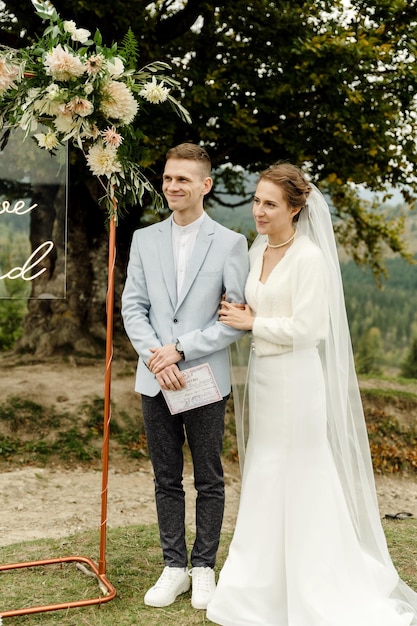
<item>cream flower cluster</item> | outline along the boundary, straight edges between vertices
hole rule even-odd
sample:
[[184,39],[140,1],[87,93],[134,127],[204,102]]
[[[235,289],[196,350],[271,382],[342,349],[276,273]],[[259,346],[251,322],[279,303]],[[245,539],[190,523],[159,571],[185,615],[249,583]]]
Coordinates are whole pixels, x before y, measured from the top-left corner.
[[[122,172],[122,167],[118,159],[117,148],[122,144],[123,136],[117,133],[117,141],[114,137],[109,145],[98,139],[103,132],[107,138],[112,127],[129,125],[134,121],[139,109],[139,104],[127,82],[133,83],[132,77],[125,73],[124,61],[117,56],[106,59],[103,54],[95,54],[85,57],[79,55],[64,45],[59,44],[46,52],[43,62],[46,77],[51,77],[51,82],[44,88],[32,88],[27,90],[19,123],[26,133],[36,130],[38,122],[45,122],[48,117],[52,127],[48,133],[38,133],[34,135],[40,147],[52,151],[64,140],[74,139],[80,148],[86,151],[87,163],[94,175],[110,178],[115,172]],[[21,74],[19,67],[0,58],[0,95],[10,89],[15,88]],[[167,99],[170,89],[165,89],[158,95],[158,88],[153,79],[142,86],[138,93],[150,102],[158,103]],[[64,27],[75,41],[84,41],[90,34],[84,29],[77,29],[74,22],[64,22]],[[99,129],[99,120],[106,124],[103,130]],[[130,80],[124,82],[124,76]]]
[[[183,120],[190,121],[187,111],[172,97],[170,88],[178,83],[170,76],[160,76],[161,72],[169,68],[166,64],[155,62],[138,71],[129,66],[129,54],[115,44],[110,47],[103,46],[99,31],[92,40],[88,29],[78,28],[73,20],[62,21],[49,0],[37,0],[34,6],[39,16],[49,22],[42,39],[27,49],[13,50],[0,47],[0,126],[21,126],[27,135],[33,134],[40,148],[53,152],[59,145],[70,141],[83,151],[90,171],[99,178],[110,202],[118,192],[120,197],[127,194],[140,202],[146,180],[133,156],[136,146],[128,143],[137,142],[135,132],[129,129],[146,103],[159,104],[169,100]],[[130,33],[130,43],[134,36]]]
[[[129,86],[122,80],[125,72],[123,60],[118,57],[105,58],[102,54],[94,54],[87,58],[83,58],[59,44],[46,53],[44,60],[45,75],[51,76],[52,81],[44,91],[37,89],[28,90],[27,97],[23,105],[23,114],[19,124],[27,131],[36,129],[37,121],[41,121],[43,116],[48,116],[53,126],[51,132],[35,134],[39,146],[51,151],[55,149],[62,139],[67,140],[73,138],[81,148],[87,150],[87,162],[93,174],[109,178],[116,172],[122,171],[118,158],[117,148],[122,142],[122,135],[115,150],[108,150],[100,140],[97,145],[93,142],[101,136],[96,117],[106,122],[105,129],[116,125],[125,126],[133,122],[138,112],[139,104]],[[79,31],[88,32],[83,29],[76,29],[73,22],[65,22],[71,25],[71,32],[79,38]],[[81,85],[76,81],[83,77]],[[16,79],[16,71],[12,75]],[[146,83],[141,91],[146,89]]]

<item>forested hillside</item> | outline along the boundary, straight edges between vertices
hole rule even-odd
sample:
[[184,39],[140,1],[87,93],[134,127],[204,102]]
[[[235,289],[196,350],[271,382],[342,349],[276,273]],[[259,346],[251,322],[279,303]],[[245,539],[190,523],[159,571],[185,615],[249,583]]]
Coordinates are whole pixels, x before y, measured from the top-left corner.
[[402,259],[387,259],[386,264],[389,275],[380,288],[375,284],[375,280],[369,271],[364,271],[352,261],[342,263],[341,267],[345,290],[345,296],[354,350],[358,368],[366,374],[368,367],[372,371],[396,370],[404,359],[411,346],[412,339],[417,337],[417,265],[409,264]]

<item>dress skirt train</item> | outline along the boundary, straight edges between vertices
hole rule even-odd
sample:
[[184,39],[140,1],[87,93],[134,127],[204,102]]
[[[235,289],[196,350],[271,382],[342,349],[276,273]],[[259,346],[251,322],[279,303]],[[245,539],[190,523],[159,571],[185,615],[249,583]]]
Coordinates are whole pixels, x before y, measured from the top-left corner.
[[361,549],[352,524],[327,440],[325,394],[320,358],[315,348],[292,353],[259,357],[252,355],[250,377],[250,434],[246,454],[239,513],[228,557],[220,574],[217,588],[206,614],[212,622],[224,626],[411,626],[413,617],[400,603],[389,598],[398,581],[398,576],[393,566],[383,565]]

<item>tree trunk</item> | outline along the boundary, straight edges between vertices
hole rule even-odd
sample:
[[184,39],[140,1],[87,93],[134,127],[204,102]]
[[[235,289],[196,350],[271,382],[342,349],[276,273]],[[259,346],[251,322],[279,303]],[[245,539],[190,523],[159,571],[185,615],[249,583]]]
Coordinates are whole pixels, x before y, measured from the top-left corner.
[[[15,351],[21,353],[28,352],[39,358],[60,354],[92,356],[104,354],[106,337],[106,299],[108,283],[108,235],[105,210],[97,204],[97,190],[94,185],[89,187],[83,182],[72,186],[69,194],[67,259],[65,268],[63,250],[58,250],[54,258],[47,258],[42,265],[48,269],[32,286],[31,298],[28,302],[28,312],[23,324],[23,334],[15,346]],[[62,206],[62,189],[51,188],[46,191],[43,187],[41,206],[48,207],[41,211],[32,213],[30,238],[33,251],[41,242],[52,238],[56,241],[63,241],[61,236],[53,237],[64,222],[57,207]],[[117,231],[117,253],[115,275],[114,341],[126,347],[128,343],[123,330],[120,314],[120,297],[124,282],[128,248],[132,231],[138,224],[139,214],[135,220],[127,219]],[[49,298],[47,294],[54,293],[54,284],[61,279],[66,270],[66,295],[64,299]],[[79,172],[74,181],[82,178]],[[47,199],[45,193],[51,194]]]

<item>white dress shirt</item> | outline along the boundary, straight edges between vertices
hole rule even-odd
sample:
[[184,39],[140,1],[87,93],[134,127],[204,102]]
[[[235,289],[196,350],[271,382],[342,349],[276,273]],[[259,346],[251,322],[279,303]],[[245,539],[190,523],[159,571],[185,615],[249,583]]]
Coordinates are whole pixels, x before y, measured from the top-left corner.
[[200,227],[205,217],[205,212],[200,217],[191,223],[185,226],[181,226],[177,224],[172,219],[172,238],[174,258],[174,267],[177,279],[177,297],[179,297],[184,281],[185,276],[189,261],[191,257]]

